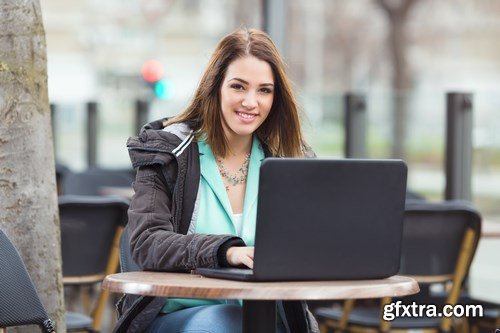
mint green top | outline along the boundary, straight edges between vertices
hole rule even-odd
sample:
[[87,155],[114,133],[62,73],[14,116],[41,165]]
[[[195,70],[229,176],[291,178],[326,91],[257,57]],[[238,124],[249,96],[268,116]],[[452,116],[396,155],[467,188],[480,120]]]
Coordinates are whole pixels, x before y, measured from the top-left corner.
[[[233,214],[229,199],[213,153],[210,147],[206,141],[199,141],[198,145],[200,156],[200,169],[201,173],[199,189],[199,196],[197,220],[192,222],[196,223],[195,228],[195,233],[212,234],[228,234],[237,235],[237,230],[233,218]],[[243,225],[240,237],[243,239],[247,246],[254,246],[257,206],[258,184],[260,165],[265,156],[259,140],[254,135],[252,145],[245,194],[243,210]],[[185,308],[206,305],[224,304],[229,302],[234,303],[234,301],[197,299],[189,299],[173,298],[167,300],[161,311],[163,313],[170,313]]]

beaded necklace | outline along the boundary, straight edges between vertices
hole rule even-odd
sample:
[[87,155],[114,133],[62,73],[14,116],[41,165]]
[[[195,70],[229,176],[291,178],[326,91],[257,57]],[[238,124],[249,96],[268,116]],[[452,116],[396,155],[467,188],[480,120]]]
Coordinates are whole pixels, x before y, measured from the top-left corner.
[[[218,169],[222,177],[226,179],[228,183],[234,187],[235,186],[246,181],[248,175],[249,163],[251,154],[247,153],[244,161],[241,167],[236,174],[231,174],[225,167],[222,159],[217,159]],[[229,185],[225,185],[226,192],[230,189]]]

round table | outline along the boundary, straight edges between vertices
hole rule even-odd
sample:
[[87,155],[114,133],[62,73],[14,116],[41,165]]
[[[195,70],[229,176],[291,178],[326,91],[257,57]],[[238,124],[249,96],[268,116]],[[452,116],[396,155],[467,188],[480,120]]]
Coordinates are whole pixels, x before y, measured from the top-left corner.
[[413,294],[419,292],[418,284],[413,278],[402,276],[393,276],[385,279],[371,280],[323,281],[267,282],[242,282],[238,281],[207,278],[195,274],[181,273],[149,272],[130,272],[108,275],[103,282],[103,288],[112,292],[134,294],[149,296],[213,299],[243,299],[243,332],[274,332],[276,316],[276,300],[323,300],[346,299],[377,298],[389,296],[395,297]]

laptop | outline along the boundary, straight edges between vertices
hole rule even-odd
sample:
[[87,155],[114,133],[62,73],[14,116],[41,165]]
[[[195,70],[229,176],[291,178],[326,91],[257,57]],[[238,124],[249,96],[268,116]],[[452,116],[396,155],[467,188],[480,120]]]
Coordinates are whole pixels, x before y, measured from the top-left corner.
[[255,243],[254,270],[238,268],[196,269],[196,273],[208,277],[247,281],[287,281],[377,279],[395,275],[399,269],[407,173],[406,164],[400,160],[346,159],[338,160],[322,159],[267,158],[261,163],[260,171]]

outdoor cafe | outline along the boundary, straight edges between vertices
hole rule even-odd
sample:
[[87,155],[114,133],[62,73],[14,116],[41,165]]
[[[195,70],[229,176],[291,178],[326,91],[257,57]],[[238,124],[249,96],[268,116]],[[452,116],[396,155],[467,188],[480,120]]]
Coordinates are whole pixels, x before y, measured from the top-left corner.
[[[471,186],[460,182],[470,181],[470,175],[458,174],[454,167],[467,162],[453,155],[465,156],[466,144],[456,148],[455,141],[467,142],[471,131],[448,129],[448,157],[457,161],[449,164],[446,188],[447,200],[440,202],[430,202],[403,186],[402,192],[379,194],[392,203],[402,199],[402,230],[386,225],[381,227],[402,235],[401,248],[389,250],[397,254],[398,270],[390,276],[377,279],[359,279],[363,271],[348,262],[361,263],[354,253],[364,244],[354,242],[353,235],[343,235],[339,225],[335,232],[342,234],[337,239],[332,232],[314,236],[313,242],[334,244],[329,248],[316,247],[313,243],[306,246],[314,253],[325,253],[319,266],[310,263],[303,267],[294,267],[294,256],[288,264],[286,258],[300,240],[291,234],[283,238],[283,244],[278,246],[273,238],[268,246],[261,240],[262,248],[270,247],[270,253],[262,253],[259,258],[264,275],[261,282],[229,280],[224,277],[205,277],[194,270],[188,273],[143,271],[132,259],[128,233],[123,231],[127,224],[127,211],[134,192],[132,186],[135,176],[134,170],[113,170],[94,167],[82,172],[74,172],[61,165],[57,166],[64,285],[71,297],[77,298],[83,312],[66,311],[67,330],[100,331],[116,320],[108,314],[110,305],[121,294],[139,295],[145,300],[150,300],[152,296],[163,297],[240,300],[243,306],[242,326],[244,332],[274,332],[279,301],[308,301],[322,331],[337,330],[362,330],[429,329],[473,331],[497,325],[499,318],[497,299],[493,292],[499,282],[485,273],[491,263],[487,258],[500,238],[500,231],[494,223],[483,220],[481,214],[466,200],[457,200],[468,193],[457,191]],[[390,170],[390,174],[371,177],[363,182],[367,188],[359,188],[352,194],[358,197],[344,199],[350,194],[344,190],[337,194],[333,191],[326,195],[324,204],[331,212],[342,212],[346,202],[363,201],[360,192],[371,192],[368,197],[373,206],[365,205],[364,210],[374,209],[368,216],[383,210],[384,201],[373,199],[384,183],[376,184],[374,180],[388,177],[398,171]],[[353,95],[346,95],[345,123],[346,129],[346,156],[352,158],[364,150],[361,129],[363,110],[358,107],[351,110]],[[342,262],[342,256],[348,260],[339,267],[343,274],[354,268],[353,275],[339,275],[331,280],[321,278],[325,261]],[[468,307],[481,306],[481,314],[438,316],[444,305]],[[278,191],[268,191],[262,202],[276,200],[273,193],[293,201],[293,188],[287,188],[287,183],[275,183],[270,186]],[[328,179],[340,166],[333,165],[315,186],[325,192],[333,184],[342,189],[342,179]],[[435,304],[441,304],[434,316],[426,314],[427,309],[403,315],[405,306]],[[448,110],[449,123],[464,121],[464,110],[455,110],[450,106]],[[317,227],[328,223],[329,215],[321,211],[321,203],[315,202],[318,214],[310,219],[319,221]],[[390,320],[383,317],[391,307],[401,306],[401,315]],[[377,239],[392,239],[391,231],[381,229]],[[296,212],[288,206],[291,215],[284,220],[290,220],[302,210],[307,210],[307,203]],[[276,273],[266,271],[266,266],[276,267]],[[378,253],[377,268],[384,265]],[[350,221],[347,229],[356,229],[354,222]],[[354,214],[348,209],[339,216]],[[276,251],[280,246],[287,249],[282,253]],[[451,93],[450,98],[466,98]],[[363,176],[359,174],[352,177],[359,180]],[[261,216],[267,215],[263,205]],[[370,267],[369,259],[362,266]],[[305,184],[301,194],[308,190]],[[75,299],[67,303],[74,306]],[[361,257],[368,258],[366,251]],[[286,169],[280,168],[282,176]],[[344,173],[343,178],[351,179]]]
[[408,0],[313,1],[308,3],[294,0],[228,1],[78,1],[70,5],[57,0],[31,0],[22,4],[0,3],[0,68],[0,332],[178,333],[187,332],[272,333],[404,332],[483,333],[500,332],[500,248],[498,94],[500,49],[498,45],[500,6],[466,0],[451,4]]

